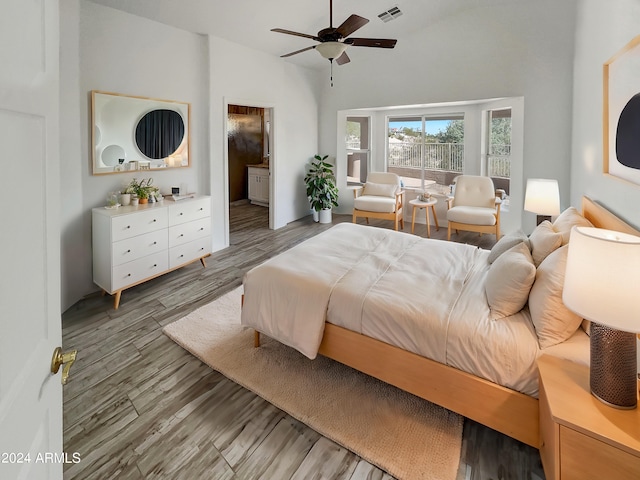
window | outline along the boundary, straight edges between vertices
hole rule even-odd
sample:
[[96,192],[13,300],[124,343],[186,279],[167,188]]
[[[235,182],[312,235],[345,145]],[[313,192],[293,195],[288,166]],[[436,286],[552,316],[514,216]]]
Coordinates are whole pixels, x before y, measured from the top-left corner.
[[387,171],[396,173],[402,178],[405,185],[409,187],[421,187],[424,180],[432,180],[441,185],[449,185],[455,177],[463,172],[464,164],[464,119],[462,115],[448,115],[446,116],[420,116],[392,117],[388,119]]
[[370,149],[369,140],[369,117],[347,117],[346,130],[347,164],[347,185],[356,185],[363,184],[366,180],[368,174]]
[[[488,175],[492,178],[497,189],[503,189],[508,196],[510,192],[511,160],[511,139],[512,123],[511,108],[496,110],[489,110],[488,115],[486,169]],[[504,203],[504,207],[508,209],[508,201]]]

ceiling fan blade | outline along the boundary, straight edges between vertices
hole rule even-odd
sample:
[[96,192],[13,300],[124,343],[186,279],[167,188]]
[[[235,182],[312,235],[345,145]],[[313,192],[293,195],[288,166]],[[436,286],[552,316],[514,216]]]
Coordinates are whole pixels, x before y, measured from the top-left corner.
[[336,59],[335,60],[338,65],[342,65],[350,62],[350,59],[345,51]]
[[297,54],[308,50],[315,49],[315,45],[313,46],[307,47],[290,53],[283,55],[281,55],[281,58],[289,57]]
[[354,14],[353,14],[345,20],[336,30],[337,34],[338,33],[344,38],[348,36],[356,31],[369,22],[369,20]]
[[385,39],[363,38],[346,38],[343,43],[354,46],[368,47],[387,48],[394,48],[397,42],[397,39]]
[[311,39],[318,41],[320,41],[320,39],[316,36],[311,35],[292,31],[278,28],[274,28],[276,29],[271,29],[272,32],[282,33]]

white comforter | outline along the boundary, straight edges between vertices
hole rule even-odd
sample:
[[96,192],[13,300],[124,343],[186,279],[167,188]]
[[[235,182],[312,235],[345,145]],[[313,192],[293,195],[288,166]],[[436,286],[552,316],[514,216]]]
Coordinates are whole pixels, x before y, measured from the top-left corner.
[[298,350],[309,358],[315,358],[322,338],[325,321],[350,329],[531,395],[538,394],[535,361],[539,353],[537,338],[526,309],[514,316],[494,321],[490,317],[483,283],[489,267],[487,260],[488,252],[469,245],[426,239],[393,231],[345,223],[336,226],[251,270],[244,278],[245,299],[242,314],[242,324],[256,329]]

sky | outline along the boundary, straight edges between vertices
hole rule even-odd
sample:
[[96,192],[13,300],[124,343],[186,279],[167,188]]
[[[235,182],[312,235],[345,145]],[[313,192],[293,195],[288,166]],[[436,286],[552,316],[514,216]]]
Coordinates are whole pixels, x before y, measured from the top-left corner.
[[[440,131],[444,131],[449,123],[449,120],[428,120],[425,122],[426,128],[426,134],[436,134]],[[421,121],[395,121],[393,122],[389,122],[389,128],[396,128],[401,129],[407,127],[420,131],[421,129]]]

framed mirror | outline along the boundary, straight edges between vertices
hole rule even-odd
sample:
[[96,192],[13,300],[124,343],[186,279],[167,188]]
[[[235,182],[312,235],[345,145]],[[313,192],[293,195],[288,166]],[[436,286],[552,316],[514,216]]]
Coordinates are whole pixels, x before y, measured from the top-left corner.
[[125,95],[93,90],[92,95],[92,154],[93,174],[106,174],[145,170],[186,167],[190,166],[190,103]]

